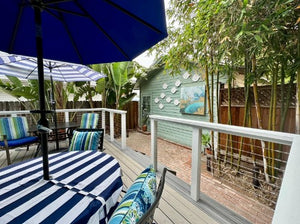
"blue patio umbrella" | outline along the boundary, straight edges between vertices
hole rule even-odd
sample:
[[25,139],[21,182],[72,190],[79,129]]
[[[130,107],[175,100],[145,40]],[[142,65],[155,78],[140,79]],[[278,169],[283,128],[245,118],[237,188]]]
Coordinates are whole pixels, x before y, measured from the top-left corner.
[[[0,50],[10,53],[27,55],[37,57],[39,83],[40,107],[41,118],[39,123],[44,126],[48,125],[45,107],[43,57],[51,59],[83,64],[89,64],[122,61],[127,61],[131,60],[167,36],[166,25],[163,0],[129,0],[125,1],[117,0],[12,0],[10,1],[3,1],[0,8],[0,18],[3,22],[1,27],[0,44]],[[47,134],[43,132],[41,136],[43,155],[43,161],[44,179],[49,179],[48,157]]]

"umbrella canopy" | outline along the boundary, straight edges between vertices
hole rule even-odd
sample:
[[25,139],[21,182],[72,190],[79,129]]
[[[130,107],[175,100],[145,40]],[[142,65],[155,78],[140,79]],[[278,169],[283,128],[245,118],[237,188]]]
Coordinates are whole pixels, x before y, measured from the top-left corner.
[[[43,59],[44,73],[44,78],[51,81],[51,88],[50,103],[52,107],[54,114],[55,133],[56,139],[56,147],[58,151],[59,145],[57,125],[56,108],[56,102],[54,98],[54,93],[53,80],[58,81],[68,82],[83,81],[95,81],[106,76],[106,75],[99,73],[88,67],[83,65],[51,60]],[[24,79],[38,79],[37,59],[32,57],[17,55],[8,54],[4,52],[0,52],[0,74],[13,76]]]
[[[54,81],[70,82],[83,81],[95,81],[101,78],[105,77],[105,75],[97,72],[90,68],[84,65],[77,64],[59,61],[43,59],[44,73],[44,79],[51,80],[51,76]],[[0,52],[0,75],[6,75],[13,76],[24,79],[38,79],[37,58],[27,56],[17,55],[8,54],[4,52]]]
[[[167,34],[163,0],[131,0],[125,1],[113,0],[15,0],[13,1],[2,1],[0,9],[0,20],[3,21],[1,28],[0,43],[0,50],[10,53],[26,55],[37,57],[41,118],[38,122],[44,126],[49,125],[46,116],[44,88],[44,78],[43,57],[50,59],[83,64],[91,64],[131,60],[167,36]],[[41,133],[41,141],[43,156],[43,163],[44,179],[49,179],[47,133]]]
[[112,0],[14,0],[2,2],[0,9],[0,18],[3,22],[1,26],[0,46],[0,50],[11,53],[30,56],[37,57],[35,17],[34,9],[39,8],[41,12],[42,27],[36,32],[43,37],[43,57],[49,59],[77,63],[86,65],[91,64],[121,61],[130,61],[143,52],[167,36],[165,17],[164,4],[163,0],[132,0],[126,1]]

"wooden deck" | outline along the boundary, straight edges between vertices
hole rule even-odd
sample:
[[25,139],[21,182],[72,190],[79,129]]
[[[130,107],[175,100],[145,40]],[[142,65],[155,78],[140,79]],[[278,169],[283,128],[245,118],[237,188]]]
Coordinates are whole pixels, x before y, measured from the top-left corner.
[[[159,207],[156,211],[154,216],[156,223],[162,224],[175,223],[183,224],[186,223],[204,224],[225,223],[231,224],[232,223],[249,223],[248,221],[237,215],[214,201],[203,194],[201,194],[201,200],[195,202],[188,197],[189,193],[189,186],[185,183],[169,172],[167,174],[165,187],[160,202]],[[142,170],[151,163],[148,157],[132,150],[128,148],[124,150],[121,150],[118,143],[112,143],[105,139],[104,142],[105,153],[110,154],[116,158],[120,163],[123,174],[122,178],[125,186],[129,187]],[[25,148],[14,150],[10,150],[11,158],[14,163],[32,158],[35,152],[35,146],[32,146],[28,152]],[[6,166],[6,157],[4,151],[0,151],[0,167]],[[49,147],[49,153],[57,152],[53,148],[55,144],[51,143]],[[159,180],[162,168],[160,165],[158,175]]]

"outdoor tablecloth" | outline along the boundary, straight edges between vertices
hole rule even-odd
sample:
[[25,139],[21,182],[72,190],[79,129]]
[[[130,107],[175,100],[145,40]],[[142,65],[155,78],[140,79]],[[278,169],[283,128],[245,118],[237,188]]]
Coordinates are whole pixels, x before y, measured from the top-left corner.
[[43,180],[42,159],[40,158],[35,159],[9,166],[0,170],[0,223],[60,223],[64,224],[73,223],[93,223],[106,222],[108,213],[112,212],[113,208],[116,204],[122,187],[121,172],[120,166],[117,160],[103,152],[87,151],[82,152],[74,151],[53,154],[49,155],[50,181]]

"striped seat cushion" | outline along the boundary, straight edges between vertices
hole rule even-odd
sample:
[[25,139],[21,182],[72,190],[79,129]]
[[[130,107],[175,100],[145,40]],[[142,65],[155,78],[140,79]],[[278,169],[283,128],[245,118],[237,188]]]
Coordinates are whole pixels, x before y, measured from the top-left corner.
[[80,151],[93,150],[97,150],[98,148],[100,137],[101,133],[97,131],[90,132],[86,131],[74,131],[70,146],[69,147],[69,151]]
[[98,124],[99,116],[99,114],[95,113],[85,113],[82,115],[80,128],[96,128]]
[[131,223],[137,223],[138,221],[143,215],[150,207],[153,202],[154,202],[156,193],[156,174],[154,169],[150,166],[141,173],[130,187],[126,193],[110,219],[108,224]]
[[5,135],[7,136],[7,140],[12,140],[24,138],[29,136],[28,129],[28,125],[26,117],[22,117],[21,116],[17,117],[10,117],[0,118],[0,140],[3,141],[3,135]]

